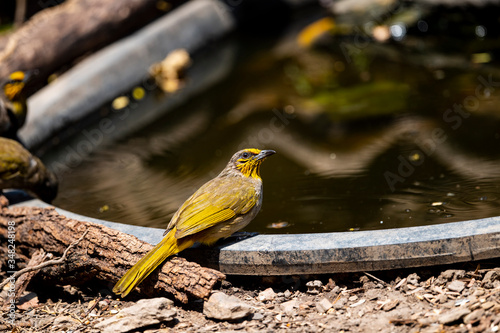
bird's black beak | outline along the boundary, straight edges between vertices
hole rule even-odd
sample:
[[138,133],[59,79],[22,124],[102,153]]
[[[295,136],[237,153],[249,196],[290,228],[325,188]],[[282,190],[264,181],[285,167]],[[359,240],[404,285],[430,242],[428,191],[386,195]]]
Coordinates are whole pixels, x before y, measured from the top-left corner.
[[262,150],[259,154],[255,156],[255,159],[258,160],[265,159],[267,157],[276,153],[274,150]]

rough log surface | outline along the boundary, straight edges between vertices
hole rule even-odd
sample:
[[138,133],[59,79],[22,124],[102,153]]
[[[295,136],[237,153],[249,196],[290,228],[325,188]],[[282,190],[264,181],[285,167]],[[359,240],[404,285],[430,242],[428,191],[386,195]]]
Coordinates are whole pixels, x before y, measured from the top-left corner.
[[[32,278],[39,272],[37,271],[32,271],[24,274],[17,279],[16,282],[14,299],[17,300],[22,296]],[[34,253],[29,262],[28,262],[26,267],[31,267],[36,266],[40,264],[45,260],[46,254],[42,249],[37,249]],[[4,303],[9,303],[9,298],[8,300]]]
[[0,52],[0,77],[5,77],[15,70],[39,70],[39,75],[32,80],[42,81],[49,75],[63,65],[69,63],[87,52],[95,50],[120,38],[147,24],[181,1],[168,2],[170,7],[162,8],[157,8],[157,1],[145,0],[115,0],[111,1],[91,0],[68,0],[63,4],[43,10],[35,15],[17,30],[9,36],[5,46]]
[[[6,252],[7,221],[15,221],[16,235],[16,251],[19,262],[26,262],[38,248],[60,257],[69,245],[81,237],[85,230],[89,230],[88,234],[79,244],[69,251],[66,264],[44,268],[34,279],[42,283],[59,284],[81,284],[93,280],[108,281],[110,289],[126,271],[149,251],[153,246],[132,236],[98,224],[69,219],[59,214],[52,208],[11,207],[2,209],[0,217],[0,239],[3,238],[0,252]],[[202,267],[181,257],[172,257],[166,261],[164,265],[151,274],[140,286],[141,294],[158,296],[165,292],[173,294],[175,298],[184,303],[188,301],[190,297],[199,298],[206,298],[216,283],[225,278],[225,275],[213,269]]]

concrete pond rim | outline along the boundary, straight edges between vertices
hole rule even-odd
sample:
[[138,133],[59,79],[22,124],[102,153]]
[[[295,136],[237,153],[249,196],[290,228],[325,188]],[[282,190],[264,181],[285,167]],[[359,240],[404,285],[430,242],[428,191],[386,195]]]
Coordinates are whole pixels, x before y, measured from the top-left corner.
[[[240,234],[219,242],[213,247],[201,246],[186,250],[181,254],[188,259],[196,261],[200,264],[217,269],[227,275],[292,275],[374,271],[449,264],[496,258],[500,258],[500,216],[481,219],[423,226],[362,231],[294,234]],[[55,207],[58,213],[69,218],[101,224],[135,236],[140,240],[155,244],[162,240],[164,229],[130,225],[93,218],[77,214]],[[15,204],[20,206],[37,207],[53,207],[37,199],[33,199]]]

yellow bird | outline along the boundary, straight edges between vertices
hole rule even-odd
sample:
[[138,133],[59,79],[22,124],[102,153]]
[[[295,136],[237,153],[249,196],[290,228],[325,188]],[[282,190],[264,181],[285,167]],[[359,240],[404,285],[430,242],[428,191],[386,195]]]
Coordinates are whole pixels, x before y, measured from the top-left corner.
[[172,218],[164,234],[164,238],[122,277],[113,288],[113,292],[125,297],[167,258],[191,246],[196,242],[210,245],[220,239],[225,238],[248,225],[260,210],[262,202],[262,180],[260,176],[260,165],[265,158],[276,153],[272,150],[245,149],[234,154],[225,168],[217,177],[209,181],[196,191],[177,211]]
[[24,125],[27,112],[25,89],[26,84],[31,76],[30,72],[17,71],[9,75],[8,79],[1,84],[2,88],[0,95],[0,136],[4,136],[14,138],[18,129]]

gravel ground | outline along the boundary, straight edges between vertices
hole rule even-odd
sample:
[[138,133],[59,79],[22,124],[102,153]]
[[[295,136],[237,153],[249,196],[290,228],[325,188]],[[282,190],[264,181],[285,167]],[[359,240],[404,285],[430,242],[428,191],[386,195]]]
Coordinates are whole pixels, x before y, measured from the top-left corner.
[[[97,286],[56,286],[50,287],[38,285],[35,278],[16,313],[15,327],[9,325],[6,311],[1,314],[0,332],[233,332],[399,332],[497,332],[500,327],[500,263],[498,259],[490,262],[471,263],[442,267],[367,273],[308,276],[268,277],[229,277],[214,292],[208,301],[194,300],[186,305],[176,303],[164,298],[143,300],[136,294],[121,300],[111,295],[109,289]],[[125,309],[131,306],[132,315],[128,318]]]

